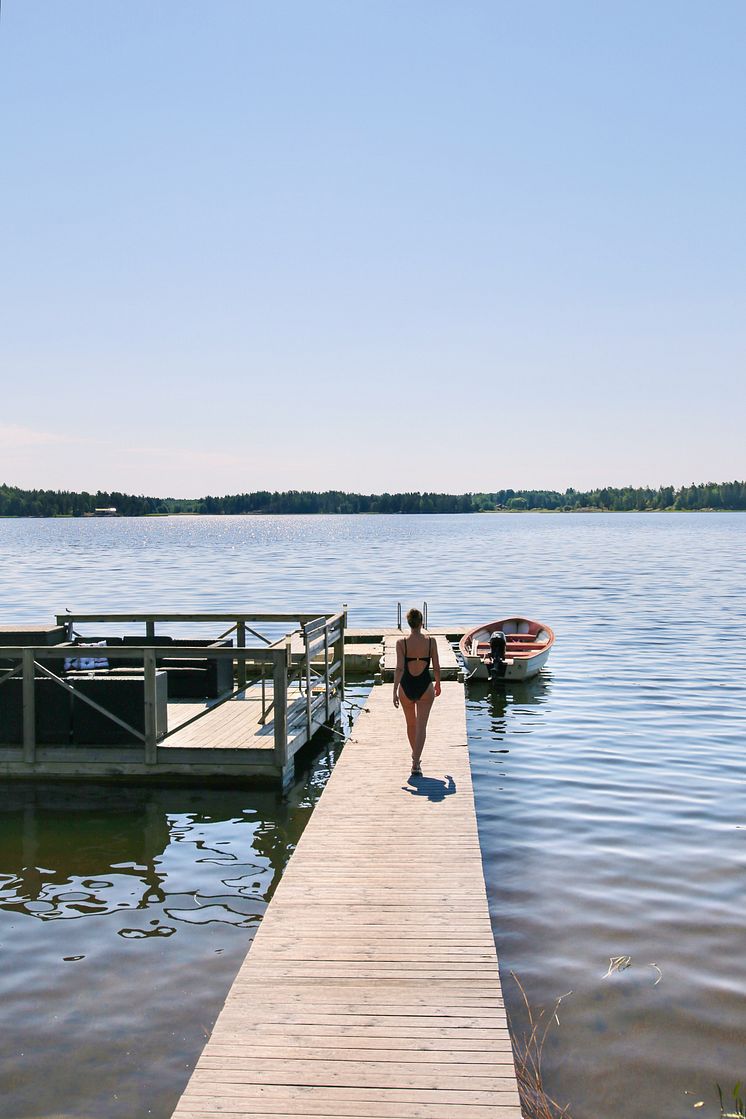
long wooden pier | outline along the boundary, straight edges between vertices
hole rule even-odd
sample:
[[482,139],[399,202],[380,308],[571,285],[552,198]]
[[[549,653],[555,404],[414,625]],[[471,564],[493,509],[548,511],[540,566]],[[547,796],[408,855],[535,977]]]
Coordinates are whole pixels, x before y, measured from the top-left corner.
[[174,1115],[178,1118],[291,1116],[300,1119],[520,1119],[521,1112],[484,885],[467,746],[463,687],[446,682],[432,713],[421,779],[409,779],[409,754],[401,712],[393,709],[390,686],[374,689],[280,883]]

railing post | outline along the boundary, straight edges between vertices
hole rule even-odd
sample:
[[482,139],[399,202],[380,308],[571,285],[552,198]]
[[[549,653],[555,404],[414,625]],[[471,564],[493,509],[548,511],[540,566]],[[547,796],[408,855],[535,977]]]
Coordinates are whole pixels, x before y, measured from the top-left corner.
[[342,607],[341,632],[339,645],[341,666],[340,671],[340,700],[344,701],[345,691],[346,676],[345,669],[345,660],[344,647],[345,633],[347,626],[347,604],[343,602]]
[[287,763],[287,692],[288,688],[287,673],[287,646],[273,650],[273,713],[275,764],[283,770]]
[[312,734],[312,714],[311,707],[312,703],[311,680],[311,658],[309,652],[309,645],[307,633],[304,626],[304,636],[306,655],[306,711],[307,733],[307,739],[309,742]]
[[155,637],[155,624],[154,620],[146,620],[145,627],[146,625],[146,642]]
[[[247,676],[246,671],[246,662],[245,658],[239,658],[237,665],[237,686],[245,689]],[[239,649],[246,647],[246,623],[243,621],[237,621],[236,630],[236,642]]]
[[24,762],[29,763],[34,763],[36,742],[35,733],[36,728],[35,711],[34,656],[34,651],[31,647],[22,651],[23,674],[22,679],[23,740],[23,752]]
[[324,626],[324,649],[325,703],[325,720],[328,724],[330,717],[330,664],[329,660],[328,619]]
[[428,606],[426,600],[423,604],[423,627],[426,631],[428,627]]
[[157,760],[156,692],[156,655],[153,649],[145,649],[144,654],[144,720],[145,742],[145,765],[155,765]]
[[397,604],[397,626],[400,631],[402,628],[402,610],[401,603],[400,600]]

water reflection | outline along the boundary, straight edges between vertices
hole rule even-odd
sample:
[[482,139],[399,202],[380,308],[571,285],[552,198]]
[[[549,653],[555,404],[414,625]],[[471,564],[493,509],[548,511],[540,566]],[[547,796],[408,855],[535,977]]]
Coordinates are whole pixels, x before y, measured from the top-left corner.
[[[0,815],[3,836],[0,882],[0,909],[47,921],[126,912],[148,912],[159,906],[172,920],[199,923],[222,920],[247,927],[257,923],[296,838],[278,817],[276,799],[269,793],[267,805],[246,805],[246,793],[216,791],[195,793],[184,790],[81,788],[68,792],[52,787],[15,786],[7,790]],[[187,857],[201,883],[185,896],[168,881],[171,864],[179,866],[188,847]],[[122,927],[119,935],[133,937],[172,935],[174,930],[151,919],[148,927]],[[176,858],[169,853],[170,845],[179,845]],[[218,838],[228,825],[231,838]]]
[[467,706],[477,709],[491,717],[490,731],[493,737],[498,737],[504,734],[508,709],[515,706],[524,714],[526,708],[548,702],[552,689],[552,673],[546,670],[529,681],[500,681],[494,684],[489,681],[472,680],[467,684],[466,691]]
[[123,789],[115,794],[99,787],[57,788],[51,786],[13,785],[5,789],[0,812],[2,872],[0,876],[0,909],[46,920],[73,919],[86,915],[111,913],[119,909],[144,909],[165,899],[157,861],[170,841],[167,808],[155,790]]
[[[530,733],[532,729],[541,725],[540,712],[532,710],[549,703],[552,689],[551,675],[547,672],[527,682],[501,682],[494,684],[489,681],[471,681],[466,688],[466,707],[472,718],[469,728],[469,742],[482,744],[480,751],[482,764],[488,760],[494,766],[503,767],[511,746],[505,740],[521,733]],[[507,731],[510,723],[510,737]],[[481,768],[478,762],[477,771]]]

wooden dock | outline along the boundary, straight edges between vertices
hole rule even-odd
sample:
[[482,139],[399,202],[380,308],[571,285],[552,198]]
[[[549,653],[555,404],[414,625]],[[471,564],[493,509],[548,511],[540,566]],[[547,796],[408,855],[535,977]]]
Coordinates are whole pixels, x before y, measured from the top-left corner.
[[[321,729],[339,719],[344,692],[344,641],[345,613],[102,614],[58,615],[55,627],[9,627],[5,640],[0,633],[0,777],[59,779],[130,779],[264,782],[288,787],[294,780],[294,755]],[[156,625],[213,624],[231,624],[220,636],[181,638],[155,633]],[[74,627],[82,623],[104,625],[144,624],[145,634],[85,639]],[[286,631],[274,640],[254,627],[259,623]],[[91,729],[91,710],[98,718]]]
[[292,1116],[296,1119],[520,1119],[521,1113],[483,877],[467,746],[463,687],[447,682],[433,711],[423,763],[425,777],[409,782],[409,753],[402,714],[392,706],[390,686],[374,689],[288,866],[176,1110],[175,1118]]

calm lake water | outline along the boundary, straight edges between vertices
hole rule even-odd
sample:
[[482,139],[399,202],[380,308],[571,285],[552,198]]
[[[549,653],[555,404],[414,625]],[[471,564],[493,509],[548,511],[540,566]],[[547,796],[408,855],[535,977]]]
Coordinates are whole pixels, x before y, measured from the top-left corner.
[[[428,605],[431,625],[477,621],[518,611],[553,625],[558,638],[545,675],[532,685],[501,692],[470,684],[467,693],[469,733],[486,876],[507,1001],[518,1033],[526,1020],[511,972],[517,973],[537,1011],[567,992],[545,1051],[545,1084],[577,1119],[670,1119],[718,1115],[715,1081],[729,1087],[746,1075],[746,966],[743,913],[746,890],[746,821],[742,775],[746,725],[746,516],[735,514],[519,515],[0,521],[0,612],[3,621],[47,621],[63,610],[334,609],[347,602],[352,626],[396,622],[396,601]],[[168,1116],[334,759],[334,747],[310,766],[290,799],[250,792],[0,786],[0,1115],[7,1118]]]

